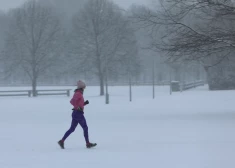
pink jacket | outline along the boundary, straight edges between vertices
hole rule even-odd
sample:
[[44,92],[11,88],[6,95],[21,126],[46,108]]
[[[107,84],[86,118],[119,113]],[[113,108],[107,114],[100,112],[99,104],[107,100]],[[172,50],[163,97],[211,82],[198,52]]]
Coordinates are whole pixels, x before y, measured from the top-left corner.
[[78,109],[79,106],[83,111],[84,109],[84,100],[82,92],[78,90],[78,91],[75,92],[72,99],[71,98],[70,102],[74,107],[74,109]]

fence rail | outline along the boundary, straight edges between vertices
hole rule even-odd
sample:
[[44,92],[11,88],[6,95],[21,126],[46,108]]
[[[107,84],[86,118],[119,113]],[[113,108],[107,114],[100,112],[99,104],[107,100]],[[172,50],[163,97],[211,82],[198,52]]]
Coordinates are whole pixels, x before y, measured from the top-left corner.
[[200,81],[195,81],[187,83],[181,83],[178,81],[172,81],[170,86],[172,91],[174,92],[183,91],[190,89],[195,88],[199,86],[203,86],[205,83],[204,81],[198,80]]
[[0,91],[0,96],[26,96],[31,97],[31,95],[32,91],[30,90],[10,90],[12,91],[7,90],[5,91]]
[[70,90],[72,89],[56,89],[54,90],[36,90],[36,96],[45,95],[45,96],[48,95],[67,95],[69,98],[70,94]]
[[199,86],[203,86],[205,84],[204,81],[194,81],[196,82],[192,82],[184,84],[181,85],[181,89],[182,91],[190,89],[195,88]]
[[[65,95],[69,97],[70,95],[70,90],[72,89],[56,89],[54,90],[36,90],[36,96],[49,95]],[[7,96],[26,96],[31,97],[33,92],[31,91],[33,90],[5,90],[7,91],[3,90],[5,91],[0,91],[0,97]]]

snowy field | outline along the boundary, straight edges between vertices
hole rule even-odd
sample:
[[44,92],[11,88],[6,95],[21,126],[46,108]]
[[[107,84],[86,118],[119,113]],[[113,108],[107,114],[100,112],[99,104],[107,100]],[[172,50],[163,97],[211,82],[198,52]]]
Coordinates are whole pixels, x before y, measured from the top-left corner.
[[[110,105],[105,105],[104,97],[98,96],[99,91],[99,87],[87,87],[83,97],[91,102],[85,109],[85,114],[89,128],[90,141],[99,144],[95,149],[86,149],[82,131],[80,127],[69,137],[65,143],[66,150],[60,150],[57,142],[69,128],[71,120],[71,106],[69,103],[70,97],[62,96],[43,96],[35,98],[21,97],[0,97],[0,168],[118,168],[235,168],[235,91],[208,91],[206,86],[181,93],[175,93],[169,95],[169,87],[156,87],[156,98],[152,100],[152,86],[133,87],[133,102],[129,102],[128,87],[110,87]],[[22,88],[0,88],[1,90],[24,89]],[[49,87],[55,89],[59,87]]]

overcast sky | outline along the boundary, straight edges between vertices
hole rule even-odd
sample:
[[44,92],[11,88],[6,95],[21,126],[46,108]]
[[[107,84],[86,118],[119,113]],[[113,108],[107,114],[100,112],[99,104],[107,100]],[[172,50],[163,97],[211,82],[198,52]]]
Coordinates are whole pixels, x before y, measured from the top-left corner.
[[[22,4],[23,4],[23,2],[27,1],[25,0],[0,0],[0,10],[2,10],[6,11],[11,8],[14,8]],[[147,3],[151,0],[112,0],[116,3],[125,8],[129,7],[132,3],[143,4],[149,4]]]

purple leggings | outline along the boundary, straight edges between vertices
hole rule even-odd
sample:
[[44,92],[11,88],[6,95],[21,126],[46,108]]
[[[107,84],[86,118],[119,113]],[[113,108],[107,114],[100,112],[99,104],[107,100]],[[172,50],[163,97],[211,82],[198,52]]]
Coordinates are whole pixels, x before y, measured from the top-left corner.
[[63,140],[65,141],[70,134],[75,131],[76,128],[79,123],[80,125],[83,129],[85,139],[86,143],[89,143],[88,128],[85,117],[84,118],[83,112],[77,111],[74,110],[72,114],[72,120],[71,125],[69,129],[64,135],[62,139]]

